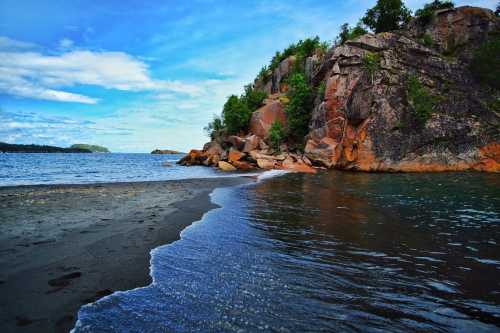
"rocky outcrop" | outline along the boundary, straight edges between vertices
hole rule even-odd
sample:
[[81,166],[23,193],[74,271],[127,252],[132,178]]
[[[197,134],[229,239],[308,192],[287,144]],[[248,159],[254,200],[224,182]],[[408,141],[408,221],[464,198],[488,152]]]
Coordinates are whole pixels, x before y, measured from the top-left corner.
[[286,124],[286,115],[282,103],[278,100],[273,100],[256,111],[252,115],[250,122],[250,132],[255,135],[261,138],[267,138],[269,135],[269,131],[273,123],[276,121],[280,122],[285,128]]
[[412,21],[406,34],[410,37],[417,40],[425,35],[429,36],[432,42],[431,46],[443,54],[455,56],[466,62],[471,60],[474,50],[488,38],[488,33],[493,31],[498,30],[499,20],[492,11],[481,8],[468,6],[464,6],[454,9],[445,9],[437,11],[431,23],[423,25],[417,20]]
[[284,93],[288,90],[288,86],[285,81],[285,80],[289,75],[292,71],[294,65],[296,61],[296,56],[291,56],[281,61],[277,68],[271,73],[271,78],[268,82],[264,82],[260,79],[256,79],[254,83],[255,89],[263,91],[267,93],[267,94]]
[[[316,169],[312,167],[311,161],[305,156],[284,151],[272,150],[258,135],[250,134],[245,137],[238,137],[237,141],[233,136],[222,138],[220,143],[214,141],[206,144],[202,150],[192,150],[177,163],[188,166],[191,165],[201,165],[217,167],[223,171],[232,171],[239,170],[246,171],[258,168],[263,169],[281,169],[299,172],[315,173]],[[226,149],[222,149],[223,145]]]
[[[268,142],[269,130],[274,121],[279,121],[286,127],[285,94],[288,88],[284,80],[291,72],[295,58],[287,58],[275,69],[269,82],[255,81],[255,88],[269,93],[264,106],[252,114],[248,135],[219,138],[206,145],[202,151],[193,150],[179,162],[186,165],[197,164],[217,166],[223,161],[238,169],[247,170],[254,168],[269,169],[286,169],[301,172],[315,172],[315,166],[347,170],[400,172],[455,171],[470,170],[500,172],[500,116],[495,108],[489,107],[499,99],[499,91],[491,91],[480,85],[469,70],[469,64],[475,48],[500,30],[500,21],[490,10],[472,7],[461,7],[437,12],[432,22],[422,27],[415,19],[407,30],[389,33],[368,34],[331,49],[325,54],[309,57],[305,62],[305,76],[316,91],[324,86],[324,95],[316,97],[303,153],[288,151],[285,144],[278,150],[271,149]],[[426,106],[423,111],[412,98],[411,81],[416,80],[425,94],[423,99]]]
[[[474,48],[468,44],[485,38],[498,27],[498,21],[489,10],[467,7],[463,7],[437,14],[435,25],[428,26],[425,30],[436,37],[437,47],[427,47],[407,36],[416,33],[385,33],[374,35],[368,34],[332,50],[313,78],[312,82],[326,82],[324,98],[315,106],[305,151],[307,157],[317,164],[332,168],[367,171],[451,171],[474,170],[499,172],[500,168],[499,150],[500,134],[499,130],[500,116],[486,106],[494,97],[474,80],[467,67],[467,50]],[[434,109],[428,120],[421,121],[408,95],[408,83],[410,76],[417,77],[429,92],[429,97],[435,101]],[[441,53],[443,40],[447,41],[458,32],[461,48],[460,57],[451,59]],[[375,55],[380,62],[372,74],[364,65],[366,57]]]

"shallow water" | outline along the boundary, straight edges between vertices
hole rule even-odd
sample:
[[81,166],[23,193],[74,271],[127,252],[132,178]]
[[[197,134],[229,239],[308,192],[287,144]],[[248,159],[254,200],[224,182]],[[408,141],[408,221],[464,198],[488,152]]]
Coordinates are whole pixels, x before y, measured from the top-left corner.
[[485,174],[367,174],[330,172],[317,175],[291,174],[263,181],[255,185],[215,190],[212,200],[223,207],[206,213],[203,219],[185,230],[180,241],[155,249],[152,253],[152,275],[155,283],[147,287],[114,294],[81,309],[75,332],[251,332],[260,330],[274,332],[500,332],[500,176]]
[[[198,166],[187,168],[174,163],[184,156],[180,154],[167,155],[114,153],[110,154],[77,154],[71,153],[65,154],[33,153],[0,154],[0,186],[46,184],[75,184],[105,182],[117,182],[150,181],[195,178],[219,177],[221,173],[209,168]],[[166,162],[170,166],[163,166]]]

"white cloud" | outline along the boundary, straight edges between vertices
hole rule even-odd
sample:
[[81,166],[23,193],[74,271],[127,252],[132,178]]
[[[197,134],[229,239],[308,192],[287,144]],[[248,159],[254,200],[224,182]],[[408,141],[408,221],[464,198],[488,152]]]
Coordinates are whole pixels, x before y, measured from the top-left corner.
[[20,41],[14,40],[10,38],[2,36],[0,36],[0,50],[14,50],[25,49],[23,50],[35,48],[38,46],[36,44]]
[[59,43],[59,47],[62,49],[67,49],[71,48],[74,44],[75,43],[71,40],[67,38],[63,38]]
[[[156,80],[151,77],[146,63],[124,52],[96,52],[85,50],[75,50],[57,55],[46,55],[39,52],[26,51],[18,49],[29,46],[2,36],[0,43],[10,50],[0,52],[0,92],[16,96],[47,100],[93,104],[97,103],[99,99],[62,90],[62,88],[84,85],[90,85],[126,91],[143,91],[150,90],[179,93],[192,96],[201,94],[200,87],[178,81]],[[60,47],[71,47],[74,43],[67,38],[60,41]]]

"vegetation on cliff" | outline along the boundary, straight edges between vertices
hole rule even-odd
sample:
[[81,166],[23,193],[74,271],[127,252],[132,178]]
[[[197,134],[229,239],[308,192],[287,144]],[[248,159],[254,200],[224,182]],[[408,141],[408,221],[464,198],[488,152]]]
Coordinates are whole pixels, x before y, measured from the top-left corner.
[[434,16],[436,11],[443,9],[454,8],[455,4],[451,1],[434,0],[430,3],[425,4],[424,7],[416,11],[415,14],[420,24],[425,25],[429,24]]
[[391,31],[403,28],[411,19],[411,12],[404,4],[401,0],[378,0],[375,6],[367,11],[365,15],[361,20],[363,24],[364,24],[376,33]]
[[480,46],[476,51],[471,64],[471,69],[474,75],[482,82],[500,91],[500,63],[499,59],[500,55],[500,36],[496,35],[489,41]]

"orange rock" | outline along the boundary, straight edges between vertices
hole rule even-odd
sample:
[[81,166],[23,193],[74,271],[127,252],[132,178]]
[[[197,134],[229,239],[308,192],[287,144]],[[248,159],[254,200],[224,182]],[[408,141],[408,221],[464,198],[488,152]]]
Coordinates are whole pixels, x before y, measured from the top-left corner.
[[241,152],[237,150],[231,150],[228,155],[228,159],[230,163],[233,163],[239,161],[246,156],[246,154]]
[[255,169],[255,166],[252,164],[248,162],[244,161],[235,161],[231,163],[237,168],[237,169],[245,171]]
[[250,132],[255,135],[261,138],[267,138],[269,135],[269,131],[273,123],[276,121],[280,122],[286,128],[286,115],[283,109],[282,103],[278,101],[274,101],[262,107],[253,113],[250,122]]
[[261,140],[259,137],[255,135],[251,135],[245,139],[245,143],[244,147],[242,151],[246,153],[248,153],[255,149],[259,148],[259,143],[260,145]]
[[236,171],[236,168],[234,166],[227,162],[223,161],[219,161],[218,166],[222,171]]
[[275,160],[265,159],[258,158],[256,161],[259,168],[264,169],[274,169],[276,165],[276,161]]
[[291,157],[289,156],[282,162],[281,167],[282,169],[296,172],[307,173],[315,173],[318,171],[317,170],[307,165],[301,161],[295,160]]

